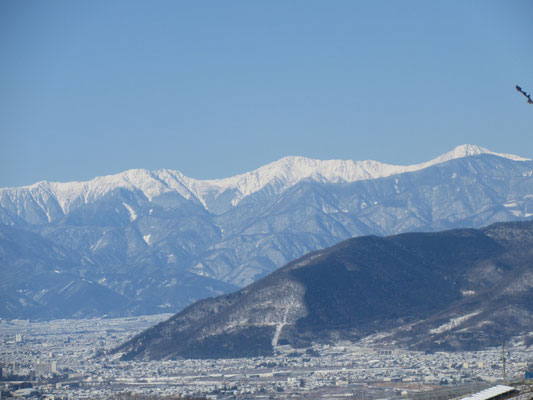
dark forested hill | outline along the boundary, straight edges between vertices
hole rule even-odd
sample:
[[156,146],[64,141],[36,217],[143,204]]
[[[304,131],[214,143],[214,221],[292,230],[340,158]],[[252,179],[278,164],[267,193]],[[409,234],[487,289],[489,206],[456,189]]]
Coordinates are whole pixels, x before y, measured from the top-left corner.
[[386,237],[367,236],[347,240],[335,246],[305,256],[235,293],[195,303],[166,321],[142,333],[116,350],[127,358],[224,357],[248,356],[271,353],[280,343],[303,347],[315,340],[330,340],[342,338],[428,350],[478,349],[500,344],[502,340],[527,340],[533,321],[533,222],[495,224],[483,229],[459,229],[434,233],[409,233]]

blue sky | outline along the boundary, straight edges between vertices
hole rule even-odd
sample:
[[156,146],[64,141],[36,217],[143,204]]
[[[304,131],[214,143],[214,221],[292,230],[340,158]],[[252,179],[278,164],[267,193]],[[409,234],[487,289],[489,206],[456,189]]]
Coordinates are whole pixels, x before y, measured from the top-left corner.
[[43,179],[55,181],[84,180],[133,168],[172,168],[196,178],[219,178],[247,171],[287,155],[300,155],[322,159],[374,159],[388,163],[407,164],[424,161],[466,142],[498,151],[533,157],[533,108],[514,89],[515,83],[533,93],[533,1],[219,1],[25,1],[7,0],[0,2],[0,187],[24,185]]

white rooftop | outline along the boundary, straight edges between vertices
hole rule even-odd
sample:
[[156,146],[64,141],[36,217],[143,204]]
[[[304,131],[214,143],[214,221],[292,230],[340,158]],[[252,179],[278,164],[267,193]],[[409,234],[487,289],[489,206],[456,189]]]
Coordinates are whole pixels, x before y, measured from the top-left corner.
[[462,398],[461,400],[487,400],[515,390],[517,390],[513,387],[502,385],[498,385],[493,387],[492,387],[479,392],[467,397]]

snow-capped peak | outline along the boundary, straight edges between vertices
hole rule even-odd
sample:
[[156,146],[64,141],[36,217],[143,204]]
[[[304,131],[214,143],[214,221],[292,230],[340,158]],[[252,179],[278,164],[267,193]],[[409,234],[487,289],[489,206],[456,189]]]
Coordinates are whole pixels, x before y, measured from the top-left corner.
[[98,177],[86,182],[79,182],[59,183],[53,182],[49,183],[50,190],[55,196],[63,211],[66,213],[70,210],[72,206],[76,207],[80,203],[87,203],[99,199],[111,191],[119,188],[123,188],[136,192],[141,192],[150,200],[166,191],[174,191],[189,199],[192,195],[180,181],[179,176],[168,177],[163,171],[150,171],[143,169],[132,169],[118,174]]
[[528,161],[528,159],[514,155],[496,153],[478,146],[465,144],[457,147],[451,151],[425,163],[404,166],[387,164],[371,160],[360,161],[346,160],[320,160],[297,156],[288,156],[249,172],[228,178],[202,181],[190,180],[191,188],[202,201],[208,193],[216,192],[215,197],[220,194],[229,190],[235,192],[232,202],[234,206],[243,198],[260,190],[267,185],[271,184],[280,192],[305,179],[310,179],[320,182],[351,182],[368,179],[376,179],[407,172],[412,172],[454,159],[485,154],[490,154],[516,161]]
[[510,159],[514,161],[530,161],[530,159],[521,157],[516,155],[499,153],[493,152],[485,148],[478,146],[469,144],[465,144],[456,147],[451,151],[440,156],[429,162],[438,163],[445,162],[454,159],[484,154],[488,154]]
[[441,163],[455,159],[485,154],[489,154],[517,161],[528,161],[528,159],[514,155],[496,153],[481,147],[466,144],[457,147],[451,151],[424,163],[405,166],[386,164],[371,160],[362,161],[344,160],[320,160],[297,156],[288,156],[249,172],[227,178],[211,180],[198,180],[185,176],[180,171],[163,169],[155,171],[150,171],[143,169],[132,169],[118,174],[94,178],[90,181],[62,183],[42,181],[30,186],[0,189],[0,206],[14,209],[24,199],[32,199],[47,214],[49,221],[53,218],[49,213],[50,209],[49,202],[54,199],[64,214],[75,208],[98,199],[116,189],[123,188],[141,194],[149,201],[165,193],[177,193],[186,199],[201,202],[207,210],[222,193],[226,193],[224,201],[229,201],[232,206],[236,205],[244,198],[270,185],[276,193],[280,193],[299,182],[308,179],[319,182],[351,182],[369,179],[375,179],[403,173],[417,171]]

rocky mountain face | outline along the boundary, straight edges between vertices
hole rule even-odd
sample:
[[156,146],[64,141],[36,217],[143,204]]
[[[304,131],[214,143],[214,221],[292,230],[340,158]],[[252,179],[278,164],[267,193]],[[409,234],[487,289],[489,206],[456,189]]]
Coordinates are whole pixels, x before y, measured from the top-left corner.
[[[429,162],[408,166],[394,166],[372,161],[313,160],[301,157],[288,157],[250,172],[226,179],[198,181],[171,170],[133,170],[84,182],[58,183],[42,181],[32,186],[0,189],[0,220],[3,224],[0,244],[1,274],[10,278],[2,283],[2,297],[7,305],[0,309],[0,317],[44,318],[106,314],[120,315],[177,311],[199,299],[233,291],[263,277],[286,263],[307,253],[331,246],[347,238],[365,235],[387,235],[411,231],[432,231],[461,227],[480,227],[494,222],[525,219],[533,215],[533,161],[516,156],[494,153],[476,146],[464,145]],[[91,285],[66,307],[54,307],[51,298],[62,299],[60,292],[73,280]],[[84,302],[98,302],[102,292],[114,294],[116,300],[102,303],[100,307],[87,306]],[[59,276],[69,277],[61,287]],[[10,239],[22,236],[26,239],[19,242]],[[45,270],[47,275],[35,275]]]
[[333,341],[345,339],[381,346],[397,346],[420,350],[476,350],[499,345],[504,341],[533,343],[533,221],[495,224],[483,229],[459,229],[433,233],[409,233],[386,237],[368,236],[350,239],[330,248],[312,253],[290,263],[262,279],[234,293],[197,302],[169,319],[143,332],[114,351],[126,359],[143,359],[245,357],[272,354],[277,346],[289,344],[295,347],[305,347],[314,341]]

